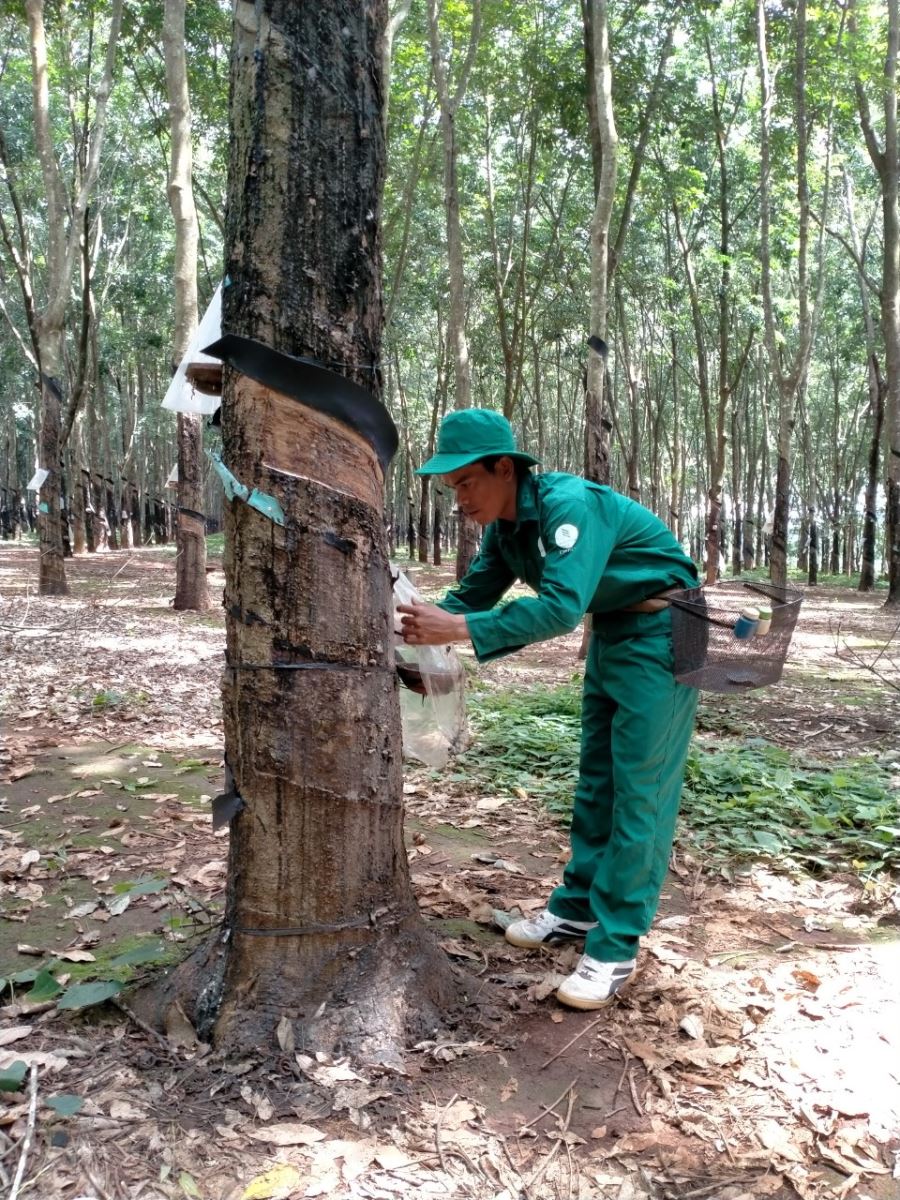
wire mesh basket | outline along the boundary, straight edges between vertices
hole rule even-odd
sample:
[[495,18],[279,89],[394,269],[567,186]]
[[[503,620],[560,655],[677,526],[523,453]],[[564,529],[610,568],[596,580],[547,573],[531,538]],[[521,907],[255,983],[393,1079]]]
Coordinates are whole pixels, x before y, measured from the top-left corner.
[[[802,600],[801,592],[767,583],[728,581],[708,587],[688,589],[670,594],[675,677],[681,683],[695,688],[722,693],[736,693],[766,686],[780,679]],[[767,632],[741,638],[734,631],[744,607],[766,605],[772,609],[771,624]]]

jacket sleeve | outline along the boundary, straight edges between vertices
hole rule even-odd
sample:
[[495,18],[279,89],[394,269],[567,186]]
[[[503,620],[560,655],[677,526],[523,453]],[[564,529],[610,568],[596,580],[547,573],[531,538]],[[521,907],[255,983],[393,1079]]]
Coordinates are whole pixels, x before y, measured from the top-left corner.
[[600,514],[582,488],[546,498],[541,514],[540,533],[546,556],[538,596],[517,599],[491,612],[474,612],[466,618],[478,661],[487,661],[515,651],[526,645],[572,632],[582,619],[596,591],[615,544],[616,529],[600,519]]
[[514,582],[515,576],[501,555],[496,531],[493,526],[488,526],[484,534],[480,551],[471,564],[463,579],[436,604],[449,613],[466,616],[492,608]]

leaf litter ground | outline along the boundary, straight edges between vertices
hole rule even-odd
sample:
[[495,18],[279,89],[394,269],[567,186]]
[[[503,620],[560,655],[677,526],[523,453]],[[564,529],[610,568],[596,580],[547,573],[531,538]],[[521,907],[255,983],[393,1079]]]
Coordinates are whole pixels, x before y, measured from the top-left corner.
[[[21,1087],[0,1093],[0,1185],[34,1197],[383,1197],[413,1194],[535,1200],[572,1197],[900,1197],[900,957],[898,892],[888,876],[843,869],[785,872],[777,854],[717,858],[683,827],[656,925],[644,944],[638,976],[624,998],[602,1014],[570,1013],[551,999],[556,982],[574,965],[572,950],[527,954],[505,944],[495,923],[505,913],[539,911],[565,858],[565,829],[525,785],[478,769],[478,751],[440,776],[410,765],[405,783],[410,867],[423,914],[453,962],[505,1001],[490,1026],[437,1036],[410,1051],[404,1072],[381,1073],[292,1045],[288,1030],[269,1054],[229,1062],[197,1045],[191,1025],[174,1011],[164,1036],[143,1026],[128,1005],[128,985],[173,960],[217,917],[225,871],[226,837],[212,835],[208,801],[222,787],[218,678],[223,642],[221,615],[174,614],[172,555],[156,549],[70,561],[71,598],[49,601],[34,596],[35,551],[0,548],[0,642],[7,652],[3,688],[5,739],[0,756],[0,976],[8,979],[0,1038],[0,1072],[18,1062]],[[897,620],[852,592],[824,589],[807,596],[794,654],[783,684],[749,698],[704,697],[697,751],[719,751],[748,736],[815,756],[839,770],[859,755],[889,777],[898,743],[896,645],[883,649]],[[478,670],[476,706],[569,683],[577,672],[575,636]],[[61,997],[76,1005],[99,984],[112,991],[107,1004],[60,1012]],[[41,971],[57,992],[33,1002]],[[447,578],[430,569],[420,583],[436,590]]]

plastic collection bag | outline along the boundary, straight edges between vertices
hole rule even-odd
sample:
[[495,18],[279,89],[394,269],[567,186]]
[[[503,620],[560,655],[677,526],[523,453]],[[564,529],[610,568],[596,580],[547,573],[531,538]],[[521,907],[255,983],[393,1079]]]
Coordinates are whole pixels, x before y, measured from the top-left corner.
[[392,566],[394,615],[395,659],[401,683],[400,695],[404,754],[435,768],[443,768],[451,755],[465,748],[467,732],[465,708],[465,677],[461,663],[452,646],[407,646],[401,636],[401,614],[397,612],[397,605],[423,601],[409,579],[399,568]]

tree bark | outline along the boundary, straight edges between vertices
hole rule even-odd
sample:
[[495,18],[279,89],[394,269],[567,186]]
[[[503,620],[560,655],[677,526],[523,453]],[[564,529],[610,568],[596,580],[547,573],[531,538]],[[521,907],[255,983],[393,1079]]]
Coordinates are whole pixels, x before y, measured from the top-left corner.
[[50,473],[42,492],[39,522],[40,559],[39,592],[44,595],[67,593],[64,565],[59,466],[64,379],[64,345],[66,310],[72,275],[82,233],[84,215],[97,178],[124,0],[112,0],[110,30],[104,70],[95,98],[94,113],[86,162],[77,192],[71,203],[66,196],[50,122],[49,77],[43,0],[25,0],[31,47],[35,142],[43,180],[47,210],[47,304],[34,319],[35,354],[39,364],[41,388],[41,428],[39,444],[41,463]]
[[[163,42],[170,121],[171,152],[167,192],[175,226],[173,372],[183,358],[198,321],[197,278],[197,253],[199,230],[192,185],[191,113],[185,49],[185,0],[165,0]],[[195,414],[179,413],[177,420],[178,465],[176,547],[176,586],[174,604],[176,610],[205,610],[211,606],[206,577],[205,518],[203,512],[203,430],[201,418]]]
[[[448,323],[448,339],[455,380],[455,407],[459,409],[471,407],[471,363],[465,325],[466,309],[464,260],[460,217],[456,133],[456,117],[466,92],[480,36],[482,0],[473,0],[469,43],[456,85],[452,90],[440,45],[439,0],[428,0],[428,26],[433,75],[438,97],[444,157],[444,192],[450,296]],[[456,569],[456,579],[462,579],[475,555],[477,544],[476,524],[468,517],[459,512]]]
[[[861,125],[867,148],[880,182],[883,226],[883,249],[880,312],[885,355],[884,407],[887,436],[886,521],[886,552],[889,587],[886,606],[900,606],[900,168],[897,117],[897,67],[900,50],[900,0],[888,0],[888,42],[883,75],[882,98],[884,122],[884,143],[879,145],[863,82],[857,77],[856,90]],[[851,3],[851,32],[856,32],[854,16],[855,5]]]
[[[433,1028],[454,997],[449,968],[425,931],[411,891],[403,839],[399,710],[389,614],[391,589],[383,515],[383,477],[379,460],[366,438],[336,420],[227,368],[222,409],[223,459],[240,482],[276,498],[284,514],[283,527],[237,499],[227,505],[225,554],[227,663],[223,685],[226,761],[242,808],[232,820],[224,930],[193,963],[207,981],[190,1008],[200,1033],[218,1044],[275,1048],[275,1032],[284,1017],[293,1025],[298,1043],[359,1053],[371,1060],[396,1061],[407,1034]],[[380,214],[384,167],[380,41],[386,18],[385,0],[339,0],[327,7],[263,0],[236,7],[232,67],[231,126],[223,329],[288,354],[311,357],[380,396],[382,315]]]
[[[791,445],[797,399],[807,377],[824,282],[822,239],[818,244],[818,287],[811,303],[808,259],[810,211],[807,150],[810,132],[806,108],[806,0],[798,0],[795,21],[794,98],[793,124],[796,142],[796,186],[798,203],[796,277],[791,286],[797,298],[798,314],[795,346],[789,365],[784,370],[774,312],[771,248],[772,189],[771,184],[771,117],[775,96],[768,54],[765,0],[757,0],[757,43],[761,92],[760,117],[760,256],[766,351],[779,394],[775,499],[770,554],[770,576],[775,585],[785,586],[787,579],[788,532],[790,505]],[[827,216],[829,170],[825,163],[821,229],[823,235]],[[826,153],[830,156],[830,112]]]
[[[588,113],[596,112],[597,129],[592,134],[592,143],[598,147],[600,155],[596,195],[590,235],[591,277],[590,312],[589,316],[591,333],[607,342],[610,225],[616,189],[618,136],[614,118],[609,40],[608,6],[604,0],[588,0],[584,6],[586,44],[593,70],[587,84],[594,94]],[[593,352],[588,358],[585,404],[585,477],[601,483],[608,483],[610,478],[610,423],[607,415],[604,391],[606,383],[606,363]]]

